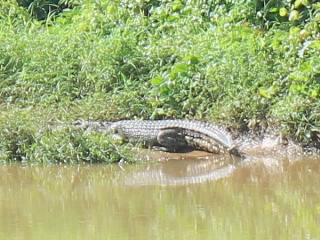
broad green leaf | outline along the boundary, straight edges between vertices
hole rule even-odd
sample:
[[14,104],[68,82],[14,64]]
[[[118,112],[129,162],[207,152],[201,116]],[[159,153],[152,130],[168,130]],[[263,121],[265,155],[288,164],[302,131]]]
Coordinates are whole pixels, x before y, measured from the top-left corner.
[[189,62],[189,64],[190,64],[194,65],[199,63],[199,58],[196,56],[187,56],[183,59]]
[[300,68],[302,72],[309,73],[311,73],[313,69],[313,63],[311,61],[307,61],[309,62],[306,62],[302,64],[301,64]]
[[291,22],[296,21],[300,19],[300,15],[298,11],[297,10],[293,10],[293,12],[292,10],[289,16],[289,21]]
[[303,4],[302,0],[296,0],[294,3],[294,8],[296,9],[300,8]]
[[319,90],[317,89],[313,89],[310,94],[311,97],[315,99],[319,96]]
[[280,8],[279,15],[283,17],[287,16],[288,14],[288,10],[285,8]]
[[262,97],[267,98],[271,98],[271,93],[269,89],[261,88],[259,88],[259,93]]
[[159,92],[162,94],[167,94],[169,91],[168,87],[164,86],[162,86],[159,88]]
[[162,84],[165,80],[160,76],[158,76],[154,78],[151,80],[152,85],[154,86],[158,86]]
[[188,72],[189,68],[188,64],[184,63],[179,63],[175,65],[171,71],[170,74],[171,79],[175,79],[176,78],[178,74],[184,74]]
[[184,63],[179,63],[175,65],[172,71],[178,73],[184,73],[188,72],[188,65]]
[[320,40],[315,40],[311,43],[310,48],[311,48],[320,50]]
[[274,13],[279,11],[279,9],[277,8],[272,8],[268,11],[271,13]]

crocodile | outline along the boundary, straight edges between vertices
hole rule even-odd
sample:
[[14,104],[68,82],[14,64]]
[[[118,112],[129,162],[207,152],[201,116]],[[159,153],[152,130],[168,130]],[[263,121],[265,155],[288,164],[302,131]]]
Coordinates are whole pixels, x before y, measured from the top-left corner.
[[171,152],[178,152],[188,150],[199,150],[214,153],[229,153],[240,157],[244,156],[238,149],[231,137],[225,130],[213,125],[202,121],[190,120],[122,120],[113,122],[109,121],[104,121],[76,120],[73,125],[86,129],[105,132],[112,135],[117,138],[126,139],[132,142],[141,142],[156,149]]

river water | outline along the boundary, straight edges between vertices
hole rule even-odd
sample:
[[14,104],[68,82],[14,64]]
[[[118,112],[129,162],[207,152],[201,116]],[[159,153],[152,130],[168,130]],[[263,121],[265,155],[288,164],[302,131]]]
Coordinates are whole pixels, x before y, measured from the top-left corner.
[[[214,155],[198,152],[182,154],[170,154],[142,152],[144,163],[132,165],[128,164],[110,165],[53,165],[37,166],[18,164],[8,164],[0,166],[0,239],[42,240],[59,239],[215,239],[320,239],[320,158],[308,156],[291,157],[257,156],[250,161],[243,163],[229,156]],[[147,161],[156,159],[160,161]]]

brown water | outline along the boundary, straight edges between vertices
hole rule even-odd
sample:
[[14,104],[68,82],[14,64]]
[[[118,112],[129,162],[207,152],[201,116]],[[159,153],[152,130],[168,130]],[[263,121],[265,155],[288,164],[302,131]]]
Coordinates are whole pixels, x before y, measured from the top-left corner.
[[303,156],[296,158],[265,156],[256,156],[244,164],[238,162],[228,156],[214,155],[198,152],[183,154],[164,154],[143,152],[144,159],[159,159],[163,161],[133,165],[82,165],[64,166],[52,165],[42,166],[6,165],[0,166],[0,239],[124,239],[291,239],[320,239],[320,158]]

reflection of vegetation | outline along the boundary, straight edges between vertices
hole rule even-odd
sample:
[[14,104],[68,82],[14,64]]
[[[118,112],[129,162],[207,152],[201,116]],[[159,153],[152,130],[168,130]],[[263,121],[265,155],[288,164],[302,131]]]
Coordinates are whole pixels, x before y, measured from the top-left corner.
[[16,1],[2,2],[0,12],[0,102],[13,110],[30,106],[55,107],[60,112],[64,110],[69,113],[59,116],[65,121],[80,117],[100,119],[139,118],[157,119],[170,118],[191,118],[212,119],[242,129],[254,128],[258,130],[265,123],[278,125],[288,134],[305,143],[319,144],[320,106],[320,81],[319,4],[315,1],[256,1],[226,0],[160,1],[156,0],[134,1],[119,0],[47,1]]
[[[319,220],[320,214],[319,161],[315,160],[312,163],[306,159],[299,167],[295,163],[283,174],[270,173],[263,166],[243,169],[230,178],[215,182],[175,187],[155,186],[141,187],[143,186],[130,187],[122,185],[123,179],[129,173],[137,171],[137,167],[125,167],[125,172],[114,166],[85,167],[73,166],[55,167],[49,166],[9,166],[0,168],[0,192],[2,207],[0,222],[3,239],[16,239],[18,235],[22,239],[29,239],[27,233],[32,225],[32,239],[57,239],[57,233],[60,239],[102,239],[104,235],[108,239],[160,239],[209,240],[215,239],[250,240],[262,239],[266,240],[283,239],[318,239],[320,235]],[[90,218],[90,224],[84,224],[80,220]],[[10,216],[19,216],[19,222],[15,218]],[[23,208],[17,207],[23,203]]]

